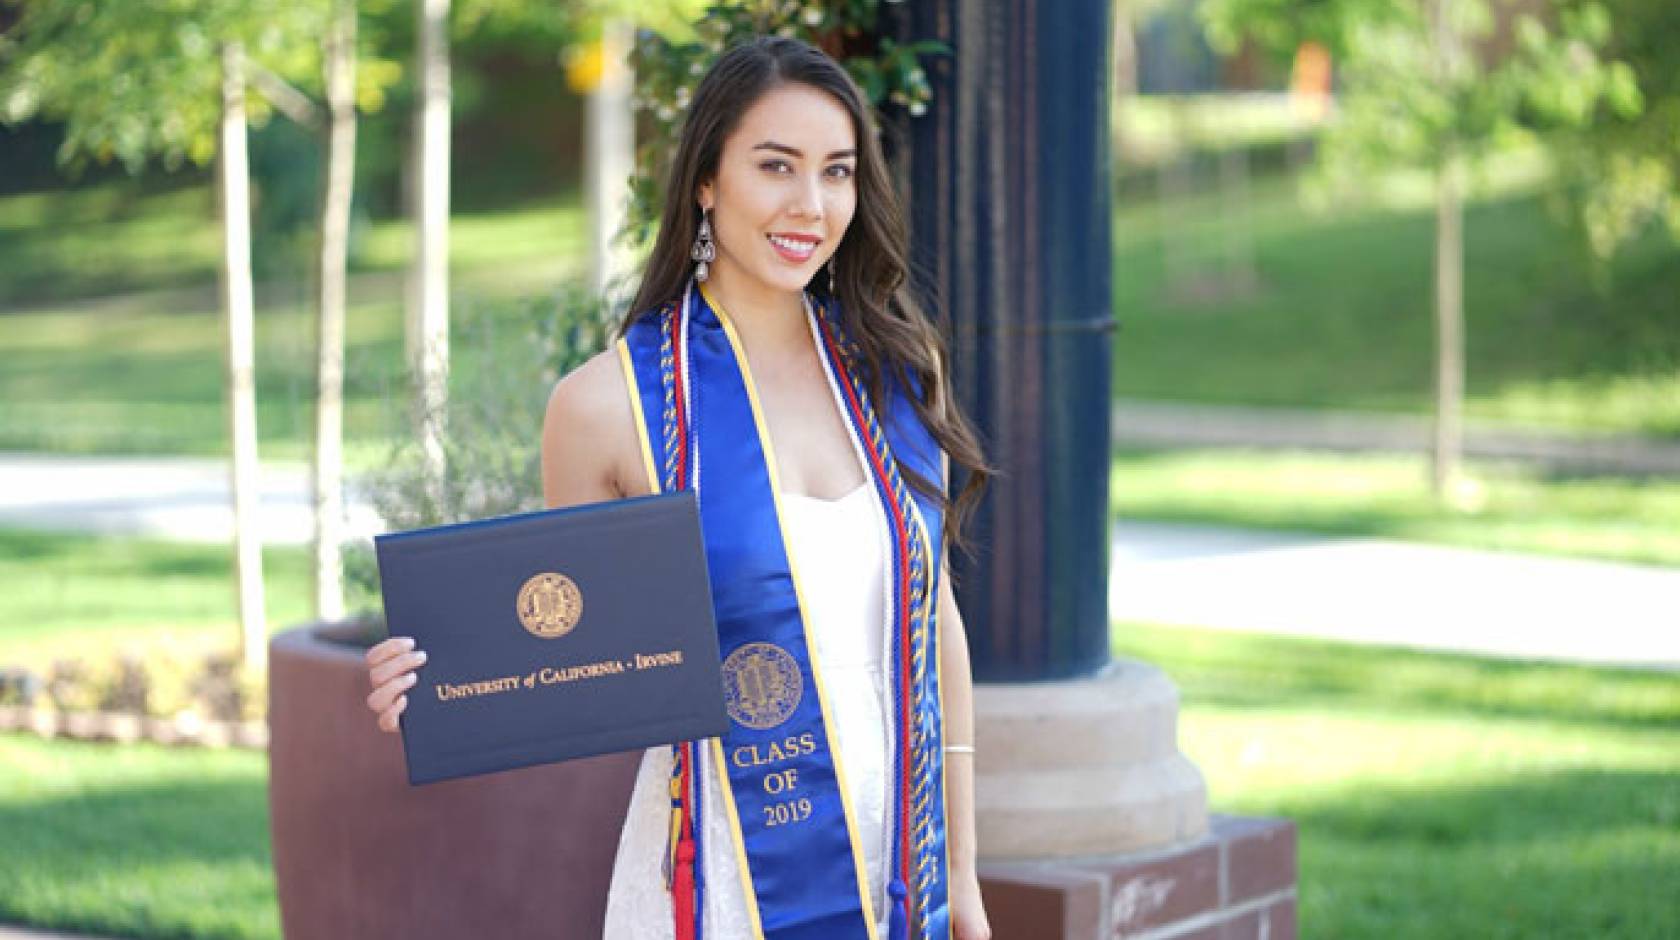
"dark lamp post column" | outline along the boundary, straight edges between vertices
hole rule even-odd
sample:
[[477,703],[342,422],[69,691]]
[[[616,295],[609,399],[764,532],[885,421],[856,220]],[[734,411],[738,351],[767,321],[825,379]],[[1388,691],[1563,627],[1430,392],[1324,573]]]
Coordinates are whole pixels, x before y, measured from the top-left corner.
[[905,35],[944,40],[956,54],[929,60],[935,108],[909,123],[908,183],[912,198],[913,262],[923,294],[943,298],[958,396],[976,422],[999,473],[974,522],[980,552],[972,563],[959,556],[952,559],[977,680],[1019,682],[1090,676],[1107,665],[1107,500],[1111,343],[1108,8],[1106,0],[1063,2],[962,2],[924,0],[903,7]]

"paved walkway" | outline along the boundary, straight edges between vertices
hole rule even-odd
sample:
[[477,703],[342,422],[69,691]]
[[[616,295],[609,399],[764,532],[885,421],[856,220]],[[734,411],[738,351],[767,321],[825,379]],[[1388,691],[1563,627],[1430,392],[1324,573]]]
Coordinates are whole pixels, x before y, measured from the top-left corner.
[[1114,619],[1310,637],[1522,658],[1680,669],[1680,569],[1435,546],[1372,538],[1337,538],[1181,525],[1126,523],[1116,527],[1111,556],[1109,610]]
[[[227,461],[201,458],[93,457],[0,453],[0,526],[142,535],[185,541],[224,543],[232,539],[232,515],[229,506],[229,470]],[[263,464],[259,473],[258,525],[266,544],[306,544],[313,529],[307,469],[302,463]],[[380,520],[367,504],[352,500],[347,512],[350,535],[364,535],[380,530]]]
[[96,940],[96,938],[84,935],[53,932],[47,932],[25,927],[11,926],[0,924],[0,940]]
[[[1110,613],[1115,619],[1305,636],[1530,658],[1680,669],[1680,569],[1429,546],[1382,539],[1339,538],[1179,525],[1128,523],[1115,527],[1111,552]],[[0,454],[0,524],[226,542],[231,533],[225,466],[216,460],[84,458]],[[301,466],[264,466],[261,523],[267,543],[306,542],[310,525],[306,474]],[[378,532],[379,521],[367,505],[353,502],[349,516],[353,532]]]

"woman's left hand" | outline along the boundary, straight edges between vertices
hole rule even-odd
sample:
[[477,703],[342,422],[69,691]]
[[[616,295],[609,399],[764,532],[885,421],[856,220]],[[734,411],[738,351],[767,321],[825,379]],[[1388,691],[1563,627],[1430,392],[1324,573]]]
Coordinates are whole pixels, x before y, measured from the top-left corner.
[[990,940],[992,934],[983,906],[977,873],[972,870],[963,871],[955,870],[951,872],[949,890],[954,940]]

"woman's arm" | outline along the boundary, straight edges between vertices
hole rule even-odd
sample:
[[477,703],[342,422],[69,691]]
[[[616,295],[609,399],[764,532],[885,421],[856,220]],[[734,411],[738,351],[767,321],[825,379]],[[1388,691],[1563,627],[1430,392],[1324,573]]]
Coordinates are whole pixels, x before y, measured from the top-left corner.
[[[952,919],[956,940],[988,940],[991,934],[980,896],[976,862],[974,799],[974,753],[947,752],[945,763]],[[942,572],[938,604],[940,676],[946,745],[973,746],[974,739],[972,676],[965,630],[946,568]]]
[[[946,569],[942,572],[938,612],[941,684],[945,745],[972,746],[974,742],[971,670],[965,630]],[[976,859],[973,804],[973,755],[959,752],[946,754],[950,862],[955,869],[973,870]]]

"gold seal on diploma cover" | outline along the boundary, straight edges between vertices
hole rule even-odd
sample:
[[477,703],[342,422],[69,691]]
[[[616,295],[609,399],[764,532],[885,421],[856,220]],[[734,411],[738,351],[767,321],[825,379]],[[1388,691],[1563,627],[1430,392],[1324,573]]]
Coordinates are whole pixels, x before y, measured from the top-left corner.
[[521,623],[529,633],[542,638],[555,638],[567,635],[576,625],[582,612],[582,595],[576,584],[565,575],[553,572],[542,572],[528,579],[521,588],[516,603],[516,610]]
[[773,728],[785,721],[799,704],[802,693],[802,678],[798,665],[791,655],[773,644],[753,641],[737,648],[724,661],[722,668],[726,709],[732,719],[745,727],[758,730]]

